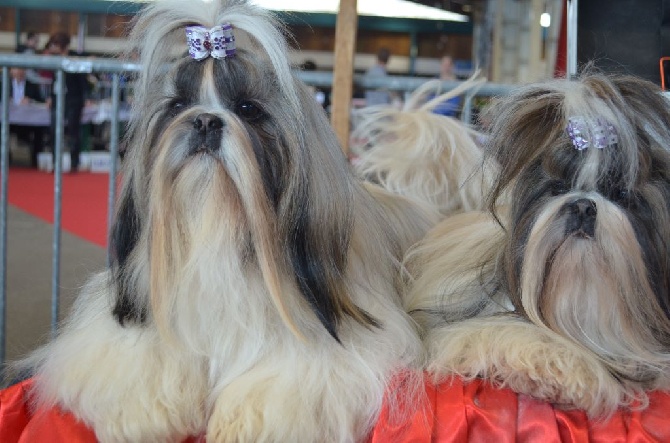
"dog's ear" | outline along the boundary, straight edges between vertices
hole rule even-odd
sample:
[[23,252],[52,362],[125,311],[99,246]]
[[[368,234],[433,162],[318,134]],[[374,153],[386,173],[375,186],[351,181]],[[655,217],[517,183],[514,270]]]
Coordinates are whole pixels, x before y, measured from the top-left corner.
[[110,240],[111,270],[114,281],[115,295],[113,314],[117,320],[122,325],[127,322],[136,322],[141,323],[145,321],[148,307],[138,299],[137,290],[130,274],[129,263],[131,255],[139,241],[142,224],[133,194],[132,186],[127,185],[121,197],[113,227]]
[[[486,124],[490,132],[486,149],[486,156],[500,166],[491,194],[487,197],[490,210],[494,208],[498,199],[506,187],[511,184],[525,166],[531,164],[546,152],[548,144],[558,139],[565,130],[559,123],[563,121],[562,108],[563,96],[548,88],[538,86],[530,87],[515,94],[497,99],[487,107],[481,118],[482,122]],[[513,149],[517,146],[523,146],[528,149]]]
[[298,287],[323,325],[334,338],[339,340],[337,330],[338,324],[344,316],[350,316],[365,325],[377,325],[377,321],[353,303],[348,294],[351,289],[348,285],[346,270],[354,222],[354,197],[356,182],[323,110],[310,94],[303,89],[301,93],[305,126],[305,131],[300,152],[305,155],[304,170],[298,172],[304,179],[294,181],[295,188],[291,193],[287,211],[281,221],[289,248],[289,256]]
[[346,252],[348,248],[348,234],[338,235],[338,227],[328,227],[324,226],[324,230],[319,230],[309,214],[309,202],[306,195],[301,195],[295,203],[294,223],[292,231],[289,235],[289,251],[291,263],[299,289],[320,321],[331,335],[338,341],[337,326],[342,316],[342,309],[338,307],[337,301],[346,262]]

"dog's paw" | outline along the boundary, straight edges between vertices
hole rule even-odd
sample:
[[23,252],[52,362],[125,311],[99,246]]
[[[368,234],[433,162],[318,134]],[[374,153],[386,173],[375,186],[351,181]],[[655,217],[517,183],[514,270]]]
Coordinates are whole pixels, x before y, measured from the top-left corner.
[[567,408],[583,409],[591,416],[607,416],[625,401],[625,391],[621,384],[611,375],[607,368],[593,353],[546,329],[527,322],[509,317],[499,318],[472,319],[433,330],[426,337],[430,355],[428,370],[438,381],[448,376],[457,375],[467,379],[481,377],[489,380],[497,386],[506,387],[523,394]]
[[108,407],[107,414],[110,418],[96,417],[91,425],[99,442],[107,443],[128,443],[132,442],[145,443],[155,442],[176,443],[180,442],[190,434],[186,432],[179,432],[171,425],[169,416],[161,413],[160,407],[153,413],[149,413],[144,408],[140,408],[135,404],[127,404],[114,408]]
[[[154,329],[146,327],[120,327],[110,315],[100,314],[97,323],[79,325],[74,322],[54,341],[34,354],[35,380],[31,395],[34,404],[40,408],[50,408],[56,405],[72,414],[93,429],[100,442],[162,442],[179,441],[189,435],[197,435],[204,430],[206,417],[205,402],[207,391],[207,378],[203,360],[160,342]],[[96,318],[92,314],[86,318]]]
[[509,360],[504,364],[491,370],[494,381],[519,393],[528,395],[566,409],[580,409],[586,411],[591,417],[602,417],[611,414],[624,401],[624,391],[620,383],[612,376],[604,365],[591,355],[579,349],[565,350],[558,345],[552,350],[557,353],[556,357],[530,353],[525,360],[515,361]]
[[208,422],[207,428],[206,441],[214,443],[246,443],[264,441],[271,441],[261,437],[264,433],[263,428],[263,420],[261,412],[257,410],[251,405],[245,406],[239,406],[231,409],[222,407],[218,403],[224,401],[220,398]]

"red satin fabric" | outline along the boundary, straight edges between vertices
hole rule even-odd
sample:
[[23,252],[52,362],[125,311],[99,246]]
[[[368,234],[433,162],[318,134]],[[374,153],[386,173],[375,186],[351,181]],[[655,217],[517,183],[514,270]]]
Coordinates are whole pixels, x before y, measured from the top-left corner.
[[465,383],[458,378],[437,386],[426,384],[427,399],[425,403],[415,411],[414,416],[401,423],[390,423],[388,411],[384,411],[371,436],[370,443],[462,443],[492,443],[536,442],[547,443],[637,443],[670,442],[670,393],[651,392],[649,407],[641,411],[619,411],[606,421],[590,421],[583,411],[554,409],[550,404],[538,401],[523,395],[518,395],[507,389],[498,389],[481,380]]
[[[650,394],[650,406],[642,411],[621,411],[606,422],[589,421],[583,412],[558,410],[546,403],[540,402],[505,389],[497,389],[482,381],[464,383],[457,379],[437,386],[426,384],[426,401],[413,415],[393,424],[386,409],[369,438],[369,443],[443,443],[479,442],[512,443],[516,442],[567,443],[625,443],[670,442],[670,394],[657,392]],[[57,409],[30,411],[28,393],[33,380],[26,380],[0,392],[0,443],[96,443],[94,433],[70,414]],[[195,443],[198,439],[188,439],[188,443]]]
[[30,379],[0,391],[0,442],[7,443],[13,442],[28,443],[38,442],[69,443],[95,443],[97,440],[94,433],[70,414],[61,413],[58,409],[31,411],[28,392],[32,384]]
[[[56,408],[33,411],[30,407],[29,392],[33,382],[31,378],[1,391],[0,392],[0,443],[96,443],[97,439],[93,431],[84,424],[76,419],[72,414],[64,412]],[[183,443],[195,443],[201,441],[196,438],[189,438]]]

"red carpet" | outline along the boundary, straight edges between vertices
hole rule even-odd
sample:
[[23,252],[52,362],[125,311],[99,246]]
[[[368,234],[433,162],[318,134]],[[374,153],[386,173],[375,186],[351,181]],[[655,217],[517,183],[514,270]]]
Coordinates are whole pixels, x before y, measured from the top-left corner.
[[[61,226],[63,230],[103,247],[107,246],[107,212],[109,175],[102,173],[94,173],[81,172],[74,174],[63,174],[62,187],[62,217]],[[10,204],[49,223],[53,223],[54,213],[54,174],[43,172],[36,169],[10,168],[8,190],[8,199]]]

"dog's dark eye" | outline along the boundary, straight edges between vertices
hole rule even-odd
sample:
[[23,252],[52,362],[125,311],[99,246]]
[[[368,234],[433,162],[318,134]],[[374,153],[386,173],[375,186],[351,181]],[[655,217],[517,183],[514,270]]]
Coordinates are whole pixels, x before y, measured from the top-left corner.
[[185,101],[181,99],[175,98],[170,101],[168,105],[168,109],[171,116],[175,116],[177,115],[184,110],[187,106]]
[[614,188],[610,190],[609,195],[610,200],[621,203],[629,202],[632,196],[632,194],[628,189]]
[[569,191],[569,187],[568,186],[564,181],[557,180],[552,182],[551,182],[549,186],[549,192],[552,196],[556,196],[564,194],[568,192]]
[[263,114],[262,109],[252,102],[248,101],[244,101],[237,105],[236,109],[236,113],[243,118],[249,121],[253,121],[259,119]]

